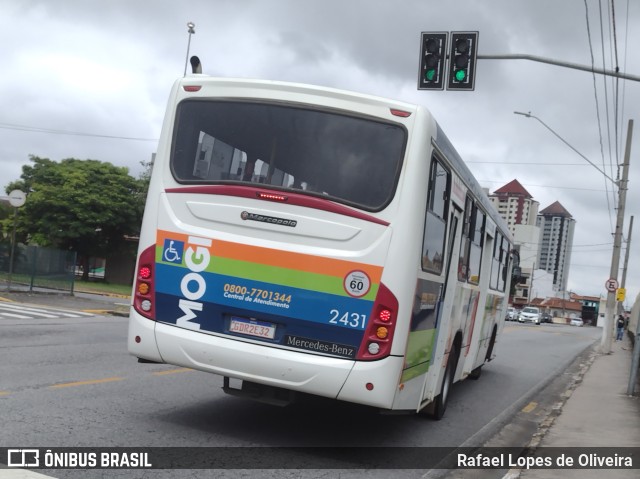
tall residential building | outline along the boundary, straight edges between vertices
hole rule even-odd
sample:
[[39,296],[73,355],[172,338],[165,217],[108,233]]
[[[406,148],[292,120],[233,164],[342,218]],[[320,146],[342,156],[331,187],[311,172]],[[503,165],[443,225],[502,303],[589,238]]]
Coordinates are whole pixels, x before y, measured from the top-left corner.
[[539,268],[543,269],[554,276],[554,288],[558,291],[567,291],[567,286],[574,233],[575,221],[572,215],[557,201],[538,213],[537,224],[541,231],[537,262]]
[[534,273],[537,268],[537,261],[540,230],[536,224],[539,204],[519,182],[515,179],[488,196],[507,223],[514,239],[514,248],[518,251],[520,260],[521,280],[515,286],[515,291],[512,299],[513,305],[522,305],[530,303],[536,295],[534,288]]
[[496,190],[489,197],[500,214],[506,221],[513,235],[516,234],[515,225],[526,225],[535,226],[538,212],[539,204],[519,182],[515,179],[504,186]]

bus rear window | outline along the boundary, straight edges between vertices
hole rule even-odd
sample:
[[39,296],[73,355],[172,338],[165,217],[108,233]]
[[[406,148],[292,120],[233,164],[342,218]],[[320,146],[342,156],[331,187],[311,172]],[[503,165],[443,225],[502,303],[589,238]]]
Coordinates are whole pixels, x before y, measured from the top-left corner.
[[185,100],[178,105],[171,158],[171,170],[179,183],[209,184],[228,183],[260,184],[278,188],[291,189],[325,197],[372,211],[381,210],[392,198],[401,165],[406,141],[406,130],[400,125],[326,111],[291,107],[280,104],[254,103],[233,101]]

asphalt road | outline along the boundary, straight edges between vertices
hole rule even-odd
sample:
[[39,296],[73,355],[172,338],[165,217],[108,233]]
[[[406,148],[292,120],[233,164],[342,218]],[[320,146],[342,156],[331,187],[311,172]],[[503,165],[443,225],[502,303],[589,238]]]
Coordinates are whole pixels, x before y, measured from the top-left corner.
[[[0,433],[0,447],[232,447],[242,447],[257,454],[266,446],[353,447],[421,447],[481,445],[512,420],[515,414],[541,415],[543,400],[539,391],[554,379],[569,382],[571,372],[567,367],[601,335],[596,328],[508,323],[497,347],[498,359],[486,365],[479,381],[467,381],[454,385],[445,418],[438,422],[414,415],[381,415],[371,409],[319,399],[310,399],[286,408],[273,407],[225,395],[221,389],[222,377],[166,365],[140,364],[126,352],[127,318],[96,313],[91,316],[23,319],[0,318],[0,406],[3,418]],[[390,471],[266,469],[262,470],[87,471],[67,470],[39,471],[60,478],[124,477],[128,478],[163,477],[389,477]],[[48,307],[98,311],[94,299],[27,298],[31,304],[49,302]],[[402,470],[393,472],[393,477],[423,477],[425,471]],[[114,304],[123,299],[112,299]]]

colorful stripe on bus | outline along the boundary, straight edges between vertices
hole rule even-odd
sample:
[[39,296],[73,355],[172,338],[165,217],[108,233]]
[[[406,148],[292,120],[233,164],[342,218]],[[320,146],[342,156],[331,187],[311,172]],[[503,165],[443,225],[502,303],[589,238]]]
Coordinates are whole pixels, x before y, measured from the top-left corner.
[[[255,338],[322,352],[328,349],[321,344],[309,343],[314,340],[351,347],[344,356],[353,357],[360,342],[376,296],[382,272],[382,266],[367,264],[243,244],[167,231],[158,230],[156,245],[156,278],[157,320],[192,329],[217,333],[243,335],[230,325],[233,320],[246,321],[256,325],[249,330],[271,324],[278,333]],[[339,350],[330,347],[328,352]]]

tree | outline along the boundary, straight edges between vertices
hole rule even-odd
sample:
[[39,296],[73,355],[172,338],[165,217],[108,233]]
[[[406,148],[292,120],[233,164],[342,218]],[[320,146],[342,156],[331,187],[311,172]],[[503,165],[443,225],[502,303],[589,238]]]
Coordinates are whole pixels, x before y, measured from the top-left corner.
[[130,176],[127,168],[115,166],[109,163],[92,160],[66,159],[56,163],[49,159],[30,156],[31,165],[23,166],[21,179],[8,185],[7,192],[18,187],[28,194],[28,200],[20,212],[17,230],[30,241],[39,245],[75,251],[84,262],[84,274],[88,277],[88,258],[92,256],[106,256],[112,253],[132,248],[125,240],[125,236],[137,235],[140,229],[141,217],[144,206],[144,182]]

